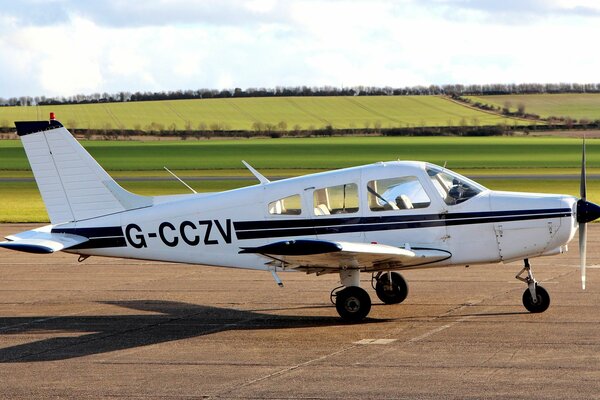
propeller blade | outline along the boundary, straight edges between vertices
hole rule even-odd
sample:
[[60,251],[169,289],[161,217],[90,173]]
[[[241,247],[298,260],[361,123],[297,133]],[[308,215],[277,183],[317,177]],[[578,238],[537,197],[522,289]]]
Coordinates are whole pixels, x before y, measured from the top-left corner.
[[580,184],[580,198],[584,200],[586,200],[586,161],[585,140],[585,134],[583,138],[582,159],[581,175]]
[[580,262],[581,279],[582,285],[582,289],[585,290],[586,278],[586,262],[587,256],[586,252],[587,252],[586,246],[587,240],[587,223],[579,223],[579,240]]
[[585,135],[584,133],[582,148],[582,159],[580,185],[580,199],[577,203],[577,219],[579,223],[579,240],[580,262],[581,282],[583,291],[585,290],[586,280],[587,244],[587,222],[594,220],[598,213],[598,208],[595,204],[586,202],[587,193],[586,172],[586,156]]

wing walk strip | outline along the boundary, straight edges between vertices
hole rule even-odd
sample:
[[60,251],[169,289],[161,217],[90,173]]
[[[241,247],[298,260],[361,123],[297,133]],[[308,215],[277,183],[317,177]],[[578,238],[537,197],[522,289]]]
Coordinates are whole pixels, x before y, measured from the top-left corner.
[[465,225],[553,218],[570,217],[573,211],[569,208],[561,208],[557,209],[527,210],[447,214],[430,214],[410,216],[375,217],[333,218],[300,220],[256,221],[234,222],[237,238],[240,240],[251,239],[330,234],[407,229],[427,228],[431,227]]
[[[408,216],[366,217],[336,218],[260,221],[241,221],[233,223],[238,240],[244,240],[266,238],[275,238],[293,236],[305,236],[344,233],[426,228],[433,227],[477,224],[527,220],[568,217],[572,216],[572,210],[567,207],[557,209],[525,210],[446,214],[427,214]],[[121,225],[111,227],[87,228],[63,228],[57,227],[52,229],[52,233],[62,233],[73,234],[89,238],[89,241],[70,248],[75,249],[126,247],[127,243]]]

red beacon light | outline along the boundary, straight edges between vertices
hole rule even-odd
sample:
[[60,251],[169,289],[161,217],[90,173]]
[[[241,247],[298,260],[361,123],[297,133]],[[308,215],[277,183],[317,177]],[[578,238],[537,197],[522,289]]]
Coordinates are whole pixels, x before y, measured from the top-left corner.
[[55,114],[54,112],[50,112],[50,120],[55,120],[56,118],[55,119]]

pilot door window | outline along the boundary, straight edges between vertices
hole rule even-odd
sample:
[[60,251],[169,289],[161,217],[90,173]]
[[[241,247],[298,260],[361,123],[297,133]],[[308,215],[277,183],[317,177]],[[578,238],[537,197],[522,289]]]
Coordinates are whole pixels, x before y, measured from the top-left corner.
[[367,185],[368,199],[369,206],[372,211],[402,210],[420,208],[427,208],[430,204],[430,200],[419,180],[412,175],[407,177],[403,177],[384,179],[369,181]]
[[285,197],[269,203],[268,208],[269,214],[274,215],[301,215],[301,200],[300,195],[293,195],[291,196]]
[[339,214],[356,213],[359,209],[359,205],[358,186],[352,182],[348,184],[338,185],[314,190],[313,195],[314,214],[317,216],[322,216]]

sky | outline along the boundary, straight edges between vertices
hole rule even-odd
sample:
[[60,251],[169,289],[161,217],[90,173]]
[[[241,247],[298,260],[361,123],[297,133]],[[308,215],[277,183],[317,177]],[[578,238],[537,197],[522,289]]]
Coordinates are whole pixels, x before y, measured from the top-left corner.
[[79,94],[177,90],[251,88],[286,86],[385,86],[398,87],[437,84],[600,82],[600,54],[596,43],[600,35],[600,1],[592,0],[354,0],[51,0],[0,0],[0,97],[39,96],[67,96]]

